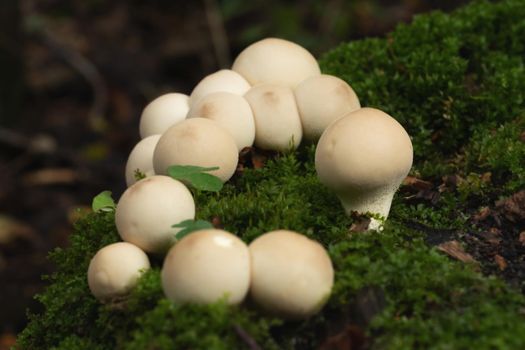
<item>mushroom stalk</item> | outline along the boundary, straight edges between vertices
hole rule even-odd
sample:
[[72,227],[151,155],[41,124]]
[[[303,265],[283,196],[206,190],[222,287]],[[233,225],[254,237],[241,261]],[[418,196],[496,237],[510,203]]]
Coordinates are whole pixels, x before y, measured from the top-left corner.
[[387,187],[371,190],[359,191],[348,191],[343,193],[339,193],[338,196],[344,208],[347,215],[349,215],[353,212],[363,213],[367,213],[367,212],[379,215],[385,219],[387,218],[390,210],[391,204],[396,188],[397,187],[385,186]]

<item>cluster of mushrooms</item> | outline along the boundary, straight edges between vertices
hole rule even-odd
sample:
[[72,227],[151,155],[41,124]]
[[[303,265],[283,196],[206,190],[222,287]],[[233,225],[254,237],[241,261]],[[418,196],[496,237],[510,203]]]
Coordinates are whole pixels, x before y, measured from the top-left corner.
[[[330,295],[334,276],[332,264],[326,250],[318,243],[297,232],[278,230],[263,234],[248,246],[234,234],[218,229],[197,230],[177,241],[175,237],[179,229],[172,225],[195,218],[195,205],[191,193],[183,183],[167,176],[167,168],[174,165],[188,165],[219,168],[210,172],[224,182],[230,179],[237,167],[239,151],[252,146],[266,150],[282,151],[297,147],[303,139],[317,143],[315,163],[320,181],[335,191],[347,213],[374,213],[386,220],[394,193],[411,168],[413,151],[410,137],[397,121],[382,111],[372,108],[361,108],[357,95],[346,82],[334,76],[321,74],[317,61],[308,51],[296,44],[282,39],[269,38],[254,43],[241,52],[234,62],[232,69],[215,72],[200,81],[189,96],[179,93],[170,93],[159,97],[146,106],[140,120],[141,141],[133,148],[126,166],[126,180],[128,187],[118,202],[115,215],[116,227],[123,241],[102,248],[92,259],[88,271],[88,284],[94,296],[104,302],[125,296],[135,285],[141,273],[151,266],[146,253],[158,255],[166,254],[161,274],[163,290],[169,299],[183,303],[211,303],[225,297],[229,304],[240,304],[249,293],[251,300],[263,310],[284,318],[297,319],[307,318],[320,310]],[[370,228],[379,228],[380,221],[373,219]],[[136,181],[137,169],[147,177]]]

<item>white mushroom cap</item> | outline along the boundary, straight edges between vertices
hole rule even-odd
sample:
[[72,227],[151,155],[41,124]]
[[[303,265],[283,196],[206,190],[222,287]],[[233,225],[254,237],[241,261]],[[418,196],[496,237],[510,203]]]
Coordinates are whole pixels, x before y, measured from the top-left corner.
[[190,105],[197,103],[202,98],[209,94],[216,92],[229,92],[238,95],[243,95],[250,89],[250,85],[243,76],[236,72],[228,69],[223,69],[209,75],[202,79],[196,86],[191,93],[190,98]]
[[88,270],[88,285],[93,295],[100,301],[109,301],[114,298],[125,296],[136,284],[142,272],[150,268],[150,263],[146,254],[140,249],[132,244],[124,242],[118,242],[104,247],[97,252],[90,262]]
[[214,120],[231,134],[234,139],[239,151],[246,147],[252,146],[255,138],[255,123],[252,111],[250,106],[244,97],[234,94],[226,92],[217,92],[205,96],[196,103],[192,105],[188,113],[187,118],[199,117]]
[[233,64],[232,69],[240,74],[252,85],[267,83],[284,85],[293,88],[302,81],[312,76],[320,74],[320,68],[315,58],[304,48],[292,42],[286,40],[275,38],[267,38],[254,43],[247,47],[238,55]]
[[318,243],[296,232],[284,230],[278,230],[264,234],[253,241],[249,246],[251,258],[251,278],[250,295],[254,302],[270,313],[286,318],[295,319],[304,319],[318,312],[324,305],[330,295],[334,277],[334,273],[331,261],[325,249]]
[[163,289],[166,296],[174,302],[203,304],[212,303],[226,296],[228,304],[237,304],[243,301],[248,291],[250,280],[250,258],[248,249],[245,243],[236,236],[223,230],[213,229],[207,229],[194,232],[183,238],[170,250],[165,259],[162,270],[161,275]]
[[143,138],[157,134],[161,134],[171,126],[185,119],[187,113],[189,109],[189,96],[179,93],[168,93],[155,99],[146,106],[143,111],[140,120],[139,128],[141,137]]
[[115,221],[118,232],[124,241],[135,244],[146,252],[155,253],[164,253],[175,241],[175,234],[181,229],[170,227],[184,220],[194,219],[195,213],[195,206],[193,198],[189,190],[180,182],[166,176],[155,175],[138,181],[124,192],[119,201],[116,208]]
[[321,136],[316,149],[315,164],[320,181],[336,192],[348,214],[354,211],[363,214],[367,212],[376,213],[386,218],[389,212],[392,199],[395,192],[411,168],[413,157],[412,143],[409,136],[405,130],[394,118],[379,110],[372,108],[363,108],[346,115],[330,125]]
[[235,141],[228,131],[223,128],[215,121],[203,118],[191,118],[183,121],[167,130],[161,137],[155,149],[154,154],[153,161],[155,173],[160,174],[167,174],[168,167],[172,165],[191,165],[205,167],[211,167],[218,166],[219,169],[208,173],[218,177],[224,182],[228,181],[235,171],[238,161],[238,150]]
[[153,167],[153,153],[157,143],[161,135],[151,135],[138,142],[132,150],[128,158],[125,169],[126,182],[128,187],[136,182],[135,171],[138,170],[147,176],[155,175]]
[[341,117],[346,113],[359,109],[361,107],[357,96],[351,87],[343,80],[334,76],[328,75],[317,75],[309,78],[300,83],[294,91],[303,129],[304,138],[310,140],[317,140],[329,124]]
[[253,87],[246,93],[245,97],[252,109],[255,121],[255,145],[262,149],[282,151],[289,149],[291,143],[293,138],[293,147],[295,148],[300,144],[302,137],[302,127],[293,92],[289,87],[269,84],[262,84]]

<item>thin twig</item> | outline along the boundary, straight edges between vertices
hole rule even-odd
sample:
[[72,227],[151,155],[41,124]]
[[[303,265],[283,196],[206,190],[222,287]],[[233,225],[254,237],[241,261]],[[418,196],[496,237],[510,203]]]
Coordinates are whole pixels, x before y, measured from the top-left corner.
[[231,64],[230,49],[224,22],[220,10],[216,0],[204,0],[205,10],[207,20],[212,42],[214,49],[217,62],[221,68],[229,68]]
[[80,53],[64,45],[54,38],[54,37],[47,29],[43,29],[39,34],[44,43],[51,49],[76,71],[81,74],[91,87],[93,94],[93,101],[88,116],[92,128],[99,131],[104,123],[104,116],[107,109],[108,99],[108,91],[105,82],[96,66]]
[[35,4],[28,0],[22,7],[24,17],[34,19],[30,26],[26,22],[26,30],[40,40],[57,56],[70,66],[77,72],[87,81],[91,88],[93,96],[93,101],[87,116],[92,130],[101,131],[105,124],[105,114],[107,110],[108,100],[108,90],[105,82],[97,67],[86,57],[77,51],[56,39],[52,32],[50,32],[42,18],[35,9]]
[[236,333],[243,342],[247,345],[250,350],[262,350],[262,349],[248,332],[245,331],[240,325],[236,324],[235,323],[234,328],[234,329]]

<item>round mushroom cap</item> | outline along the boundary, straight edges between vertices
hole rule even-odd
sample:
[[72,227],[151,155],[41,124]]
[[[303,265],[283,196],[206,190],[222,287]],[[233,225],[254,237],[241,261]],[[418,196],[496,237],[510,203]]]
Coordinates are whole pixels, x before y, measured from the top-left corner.
[[251,88],[246,94],[245,97],[252,109],[255,122],[255,145],[262,149],[281,151],[289,150],[290,146],[294,148],[298,147],[302,138],[302,128],[300,118],[292,89],[284,86],[269,84],[261,84]]
[[154,253],[165,253],[175,241],[175,235],[181,229],[171,227],[184,220],[194,219],[195,213],[195,206],[193,198],[189,190],[180,182],[166,176],[155,175],[138,181],[124,192],[117,205],[115,215],[115,222],[119,234],[124,241],[134,244],[147,252]]
[[320,74],[320,69],[318,63],[311,53],[302,47],[292,42],[286,40],[275,38],[267,38],[252,44],[246,48],[238,55],[233,64],[232,69],[242,75],[252,86],[257,84],[266,83],[284,85],[293,88],[302,81],[312,76]]
[[236,144],[239,151],[246,147],[252,146],[255,138],[255,124],[253,114],[251,108],[246,99],[238,95],[226,92],[217,92],[205,96],[196,103],[192,105],[188,113],[187,118],[199,117],[214,120],[231,134]]
[[190,98],[190,105],[197,103],[202,98],[209,94],[216,92],[229,92],[241,96],[249,90],[251,86],[242,75],[232,70],[222,69],[203,78],[196,86],[191,93]]
[[104,247],[97,252],[90,262],[88,270],[88,285],[93,295],[100,301],[109,301],[112,299],[124,296],[129,293],[136,284],[142,272],[150,268],[150,263],[146,254],[140,249],[132,244],[124,242],[118,242]]
[[206,304],[215,302],[221,298],[226,297],[229,304],[237,304],[243,301],[248,291],[250,280],[250,258],[248,249],[245,243],[236,236],[226,231],[215,229],[207,229],[194,232],[183,238],[170,250],[165,259],[161,274],[162,284],[164,292],[168,298],[175,302]]
[[251,258],[251,276],[250,295],[254,302],[270,313],[289,319],[304,319],[318,312],[324,305],[330,294],[334,279],[334,273],[331,261],[326,251],[319,243],[293,231],[278,230],[264,234],[253,241],[249,246]]
[[148,104],[143,111],[140,119],[139,128],[140,134],[142,138],[153,135],[161,134],[171,126],[185,119],[189,108],[189,96],[179,93],[168,93],[157,98]]
[[167,174],[168,167],[174,165],[189,165],[205,167],[219,167],[218,170],[210,171],[209,173],[218,177],[224,182],[228,181],[234,173],[236,169],[238,161],[238,150],[235,141],[228,131],[221,127],[216,121],[203,118],[191,118],[183,121],[167,130],[160,138],[154,152],[153,161],[155,173],[160,174]]
[[125,169],[125,174],[126,182],[128,187],[135,183],[136,181],[135,173],[137,170],[147,176],[155,175],[153,167],[153,153],[157,143],[161,135],[151,135],[138,142],[132,150],[128,158]]
[[316,149],[315,162],[316,170],[321,182],[336,191],[343,191],[349,188],[358,188],[362,191],[370,190],[396,182],[396,188],[404,177],[408,174],[412,164],[413,156],[412,144],[409,136],[403,127],[393,118],[380,110],[372,108],[363,108],[347,114],[330,125],[321,136]]
[[360,108],[360,103],[357,96],[351,87],[343,80],[334,76],[328,75],[319,75],[308,78],[299,84],[294,91],[303,129],[304,138],[310,140],[317,140],[329,124],[341,117],[346,113],[351,112]]

